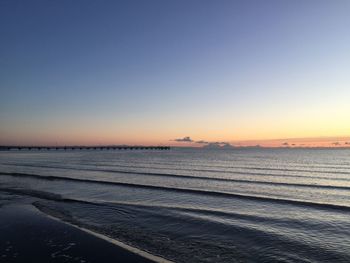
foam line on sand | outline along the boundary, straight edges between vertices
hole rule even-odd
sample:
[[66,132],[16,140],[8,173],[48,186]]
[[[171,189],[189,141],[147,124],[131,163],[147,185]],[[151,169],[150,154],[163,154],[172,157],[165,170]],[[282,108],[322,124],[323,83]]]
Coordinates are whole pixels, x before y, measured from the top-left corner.
[[174,263],[174,262],[155,255],[151,254],[148,252],[142,250],[135,247],[133,247],[122,242],[104,235],[90,230],[73,224],[65,221],[61,220],[60,219],[50,215],[43,212],[38,209],[39,211],[49,218],[54,220],[57,221],[62,222],[75,228],[85,232],[96,237],[104,240],[115,245],[124,249],[132,253],[136,254],[149,260],[153,261],[157,263]]

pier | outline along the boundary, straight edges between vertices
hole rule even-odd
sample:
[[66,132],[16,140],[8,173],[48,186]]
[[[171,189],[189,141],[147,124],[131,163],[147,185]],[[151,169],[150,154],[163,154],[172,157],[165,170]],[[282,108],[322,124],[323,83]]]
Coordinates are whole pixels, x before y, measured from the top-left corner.
[[6,151],[17,150],[19,151],[24,150],[35,151],[33,150],[39,151],[43,150],[50,151],[56,151],[61,150],[65,151],[70,150],[170,150],[170,146],[0,146],[0,151]]

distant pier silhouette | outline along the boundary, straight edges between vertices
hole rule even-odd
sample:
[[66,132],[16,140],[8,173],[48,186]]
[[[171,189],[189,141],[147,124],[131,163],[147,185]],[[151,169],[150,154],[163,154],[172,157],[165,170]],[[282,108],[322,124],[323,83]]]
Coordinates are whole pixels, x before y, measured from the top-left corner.
[[70,150],[170,150],[170,146],[0,146],[0,151],[21,150],[38,150],[36,151],[44,150],[48,150],[46,151],[52,150],[56,151],[61,150],[65,151]]

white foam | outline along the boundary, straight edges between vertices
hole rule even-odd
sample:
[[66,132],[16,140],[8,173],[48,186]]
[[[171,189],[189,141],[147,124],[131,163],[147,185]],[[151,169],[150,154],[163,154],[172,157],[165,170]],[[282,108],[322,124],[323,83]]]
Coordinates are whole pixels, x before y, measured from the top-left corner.
[[124,249],[130,252],[138,255],[145,258],[158,263],[173,263],[175,262],[160,257],[149,253],[149,252],[144,251],[135,247],[133,247],[115,239],[109,237],[82,227],[77,226],[73,224],[60,220],[60,219],[44,213],[39,210],[42,213],[46,216],[56,221],[58,221],[71,226],[92,235],[104,240],[115,245]]

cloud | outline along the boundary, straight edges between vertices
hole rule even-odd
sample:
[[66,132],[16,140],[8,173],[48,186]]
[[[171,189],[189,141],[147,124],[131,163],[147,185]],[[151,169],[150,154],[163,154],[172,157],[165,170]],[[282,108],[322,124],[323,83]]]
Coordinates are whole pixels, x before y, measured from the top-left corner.
[[233,148],[235,147],[230,144],[231,143],[225,142],[210,142],[206,145],[202,147],[206,148],[221,149],[228,149]]
[[350,145],[350,142],[345,142],[346,145]]
[[340,143],[338,142],[333,142],[332,144],[336,146],[340,145]]
[[172,140],[172,141],[181,142],[193,142],[193,140],[188,136],[187,136],[183,138],[180,138]]
[[194,141],[195,143],[200,144],[204,144],[219,145],[226,145],[230,143],[226,142],[222,142],[218,141],[216,142],[212,142],[201,140],[197,141]]
[[214,145],[220,145],[225,143],[222,142],[209,142],[209,144]]
[[201,144],[205,147],[218,147],[218,148],[222,147],[226,148],[233,147],[229,142],[225,142],[221,141],[211,142],[203,140],[201,140],[195,141],[190,138],[190,136],[186,136],[182,138],[179,138],[171,140],[170,141],[180,142],[191,143]]
[[289,143],[287,142],[285,142],[281,145],[285,146],[289,146]]
[[200,140],[199,141],[195,141],[195,143],[200,144],[209,144],[209,142],[208,141]]
[[229,142],[224,142],[220,141],[222,142],[218,141],[216,142],[211,142],[209,143],[216,144],[220,144],[218,145],[225,144],[223,145],[230,144]]

